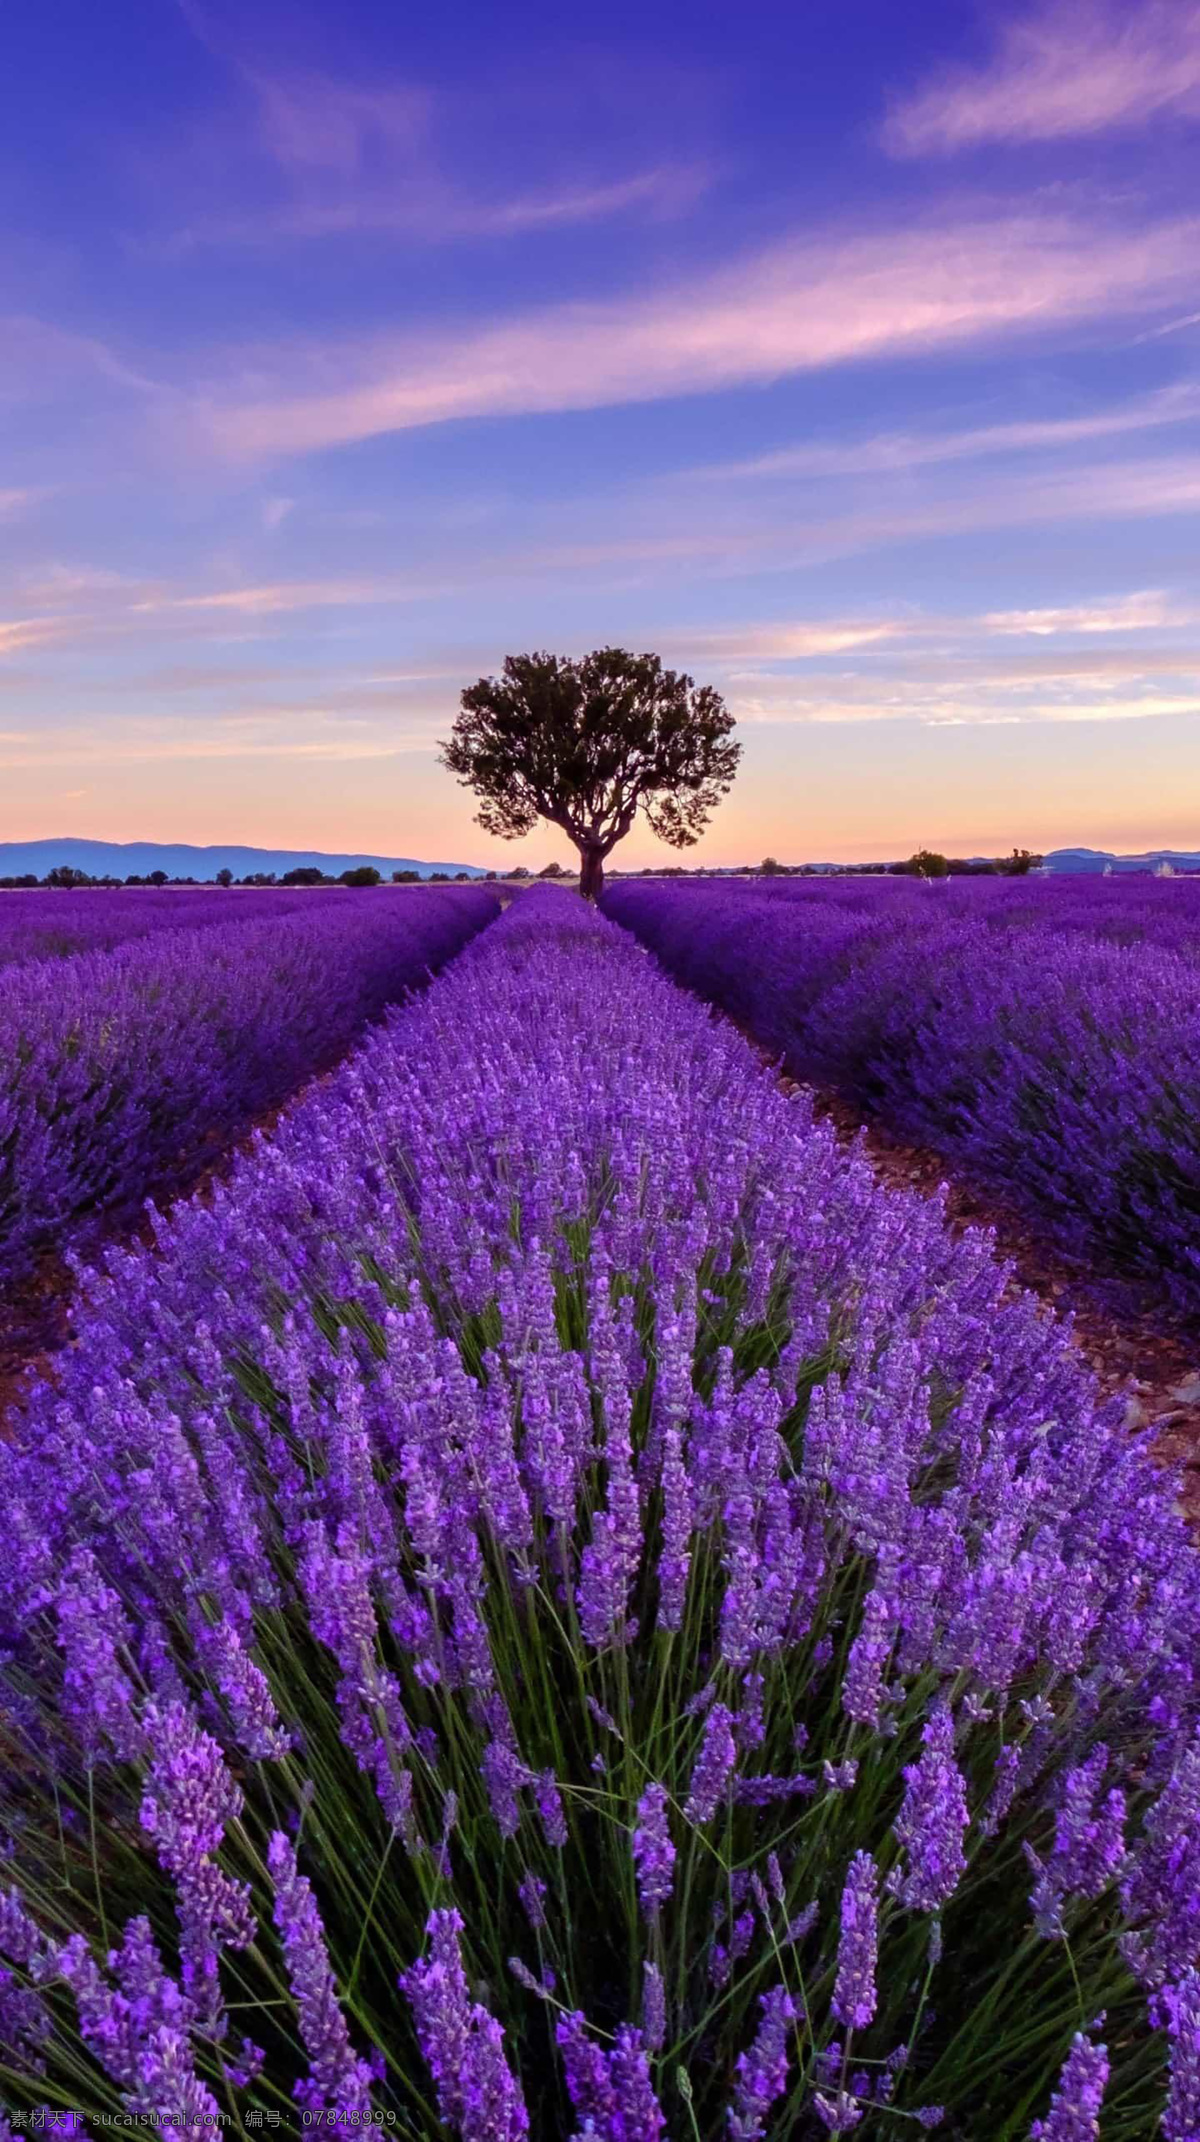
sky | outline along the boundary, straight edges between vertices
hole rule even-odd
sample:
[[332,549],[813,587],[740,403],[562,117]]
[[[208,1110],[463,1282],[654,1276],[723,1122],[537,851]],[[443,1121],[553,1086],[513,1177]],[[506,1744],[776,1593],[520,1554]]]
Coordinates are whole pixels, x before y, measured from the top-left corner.
[[[453,8],[397,8],[392,0],[45,0],[8,18],[0,110],[0,840],[79,835],[440,856],[496,867],[569,859],[552,829],[504,844],[474,826],[472,798],[436,762],[463,687],[521,649],[649,648],[723,693],[740,724],[743,770],[692,858],[878,860],[928,845],[961,855],[1076,845],[1200,847],[1200,0],[804,0],[610,0],[602,10],[458,0]],[[642,826],[613,860],[634,868],[673,859]]]

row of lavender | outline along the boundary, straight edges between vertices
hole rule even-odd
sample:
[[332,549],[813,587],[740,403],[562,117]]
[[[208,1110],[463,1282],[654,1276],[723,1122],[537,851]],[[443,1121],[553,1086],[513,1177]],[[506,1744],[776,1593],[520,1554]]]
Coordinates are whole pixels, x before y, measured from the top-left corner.
[[104,1211],[135,1212],[148,1193],[176,1185],[204,1156],[341,1054],[370,1020],[459,949],[498,909],[492,895],[466,888],[360,902],[349,895],[240,919],[236,894],[225,897],[225,927],[163,928],[112,949],[11,966],[0,991],[0,1282],[21,1276],[41,1245],[60,1240]]
[[940,2129],[963,2142],[1132,2142],[1200,2134],[1200,1567],[1162,1478],[1101,1413],[1064,1338],[1028,1299],[1010,1299],[984,1239],[950,1240],[933,1205],[885,1193],[739,1039],[584,906],[548,889],[527,895],[255,1148],[208,1201],[178,1206],[150,1250],[115,1251],[87,1290],[76,1343],[0,1458],[9,1553],[0,1578],[7,1893],[0,1897],[0,2059],[10,2104],[249,2126],[276,2112],[475,2142],[863,2136]]
[[84,890],[30,890],[0,894],[0,969],[34,960],[67,958],[81,952],[108,950],[167,929],[223,927],[267,917],[279,917],[313,902],[312,892],[279,890],[171,890],[147,889]]
[[979,920],[997,928],[1072,930],[1119,945],[1149,944],[1193,958],[1200,957],[1200,879],[1160,879],[1130,875],[1108,878],[1098,875],[927,880],[882,877],[811,879],[771,878],[752,882],[745,890],[787,900],[813,901],[866,914],[907,907],[916,916]]
[[[973,886],[947,903],[939,888],[875,886],[832,896],[827,886],[763,897],[746,887],[625,883],[612,888],[605,904],[683,980],[731,1013],[801,1076],[835,1086],[904,1135],[931,1146],[1012,1194],[1068,1248],[1116,1275],[1166,1290],[1188,1314],[1200,1309],[1200,973],[1194,958],[1145,938],[1120,945],[1061,920],[1055,899],[1011,900],[1011,927],[997,926],[994,894],[975,910]],[[1112,918],[1107,880],[1092,892],[1100,924]]]

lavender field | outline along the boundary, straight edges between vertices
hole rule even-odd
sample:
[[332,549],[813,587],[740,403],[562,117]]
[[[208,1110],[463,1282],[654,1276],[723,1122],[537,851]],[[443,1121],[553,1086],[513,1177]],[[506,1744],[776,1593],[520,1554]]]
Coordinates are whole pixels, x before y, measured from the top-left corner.
[[370,1021],[451,955],[498,910],[486,892],[457,888],[361,898],[351,894],[46,894],[65,918],[56,926],[45,910],[37,929],[77,931],[57,955],[36,957],[29,908],[39,895],[10,895],[0,918],[9,959],[0,993],[0,1284],[22,1276],[40,1248],[59,1243],[106,1213],[136,1214],[149,1193],[171,1189],[203,1160],[338,1057]]
[[223,931],[254,919],[277,918],[312,906],[313,892],[269,889],[206,890],[141,888],[120,890],[73,888],[68,898],[60,889],[25,890],[0,897],[0,969],[23,962],[68,957],[78,952],[106,950],[169,929],[194,929],[219,925]]
[[935,883],[886,879],[616,884],[605,898],[609,914],[639,935],[674,975],[729,1012],[798,1076],[838,1089],[862,1110],[1012,1196],[1060,1244],[1116,1284],[1126,1280],[1144,1298],[1166,1295],[1189,1317],[1200,1308],[1200,885],[1188,882],[989,880]]
[[[255,2132],[267,2117],[483,2142],[944,2133],[960,2142],[1184,2142],[1200,2130],[1200,1568],[1170,1482],[1103,1406],[1065,1331],[1008,1283],[984,1235],[950,1236],[936,1204],[890,1193],[739,1034],[573,893],[524,893],[207,1190],[159,1220],[154,1244],[112,1248],[82,1287],[72,1343],[0,1442],[3,1505],[0,2076],[14,2118],[47,2107]],[[800,947],[849,1016],[867,942],[932,989],[947,946],[991,951],[995,1049],[1010,1049],[1019,985],[995,982],[1032,934],[947,915],[933,935],[822,900],[628,886],[610,904],[711,993],[739,929],[746,977],[772,1004]],[[1100,944],[1077,932],[1037,936],[1080,1020],[1115,961],[1145,960],[1187,999],[1183,954]],[[411,970],[484,920],[476,895],[448,894],[413,933]],[[246,925],[236,954],[263,1004],[287,921]],[[371,928],[336,945],[376,974]]]

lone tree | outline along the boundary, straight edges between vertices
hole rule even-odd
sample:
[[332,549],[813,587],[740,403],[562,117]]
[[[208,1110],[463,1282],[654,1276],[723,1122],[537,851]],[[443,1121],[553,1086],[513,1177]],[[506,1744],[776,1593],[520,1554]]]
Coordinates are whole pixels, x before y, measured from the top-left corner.
[[484,677],[463,692],[451,739],[442,745],[441,762],[483,800],[476,820],[490,833],[518,839],[544,818],[565,833],[580,853],[580,892],[594,901],[603,889],[603,861],[629,831],[640,807],[655,833],[674,848],[692,845],[733,780],[742,749],[730,736],[735,722],[716,690],[663,667],[658,656],[604,647],[576,661],[544,653],[506,657],[501,678]]

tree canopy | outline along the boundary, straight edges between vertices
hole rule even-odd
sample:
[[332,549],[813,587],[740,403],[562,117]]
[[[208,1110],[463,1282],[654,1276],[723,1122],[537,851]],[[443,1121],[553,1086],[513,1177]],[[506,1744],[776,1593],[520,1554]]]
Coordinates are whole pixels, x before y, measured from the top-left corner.
[[482,799],[476,822],[502,838],[519,838],[543,819],[562,830],[581,854],[581,890],[594,899],[602,887],[604,859],[630,830],[639,809],[658,836],[674,848],[693,845],[735,775],[742,747],[730,736],[735,723],[717,690],[663,666],[658,656],[605,647],[576,660],[541,652],[506,657],[501,677],[485,677],[463,691],[451,738],[441,747],[441,762]]

